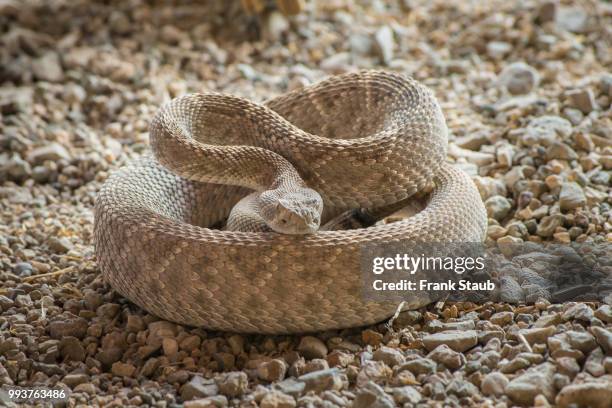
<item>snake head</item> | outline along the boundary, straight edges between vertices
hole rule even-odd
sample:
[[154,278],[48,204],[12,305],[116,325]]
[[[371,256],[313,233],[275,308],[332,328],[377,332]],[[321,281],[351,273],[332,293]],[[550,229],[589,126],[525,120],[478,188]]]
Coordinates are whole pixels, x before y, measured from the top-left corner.
[[262,201],[262,210],[261,214],[269,227],[276,232],[287,234],[308,234],[316,232],[320,228],[321,216],[323,209],[323,201],[320,195],[316,191],[309,188],[301,188],[294,191],[288,192],[277,191],[271,192],[265,192],[259,197]]

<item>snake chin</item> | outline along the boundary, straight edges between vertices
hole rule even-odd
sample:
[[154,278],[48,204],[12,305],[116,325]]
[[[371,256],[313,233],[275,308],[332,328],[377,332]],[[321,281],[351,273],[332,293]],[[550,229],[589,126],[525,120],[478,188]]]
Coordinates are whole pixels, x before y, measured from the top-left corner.
[[280,193],[278,197],[272,198],[268,196],[268,201],[261,206],[265,209],[262,212],[263,218],[271,229],[278,233],[299,235],[315,233],[319,229],[321,220],[321,215],[323,208],[323,200],[317,192],[311,189],[304,188],[296,191]]

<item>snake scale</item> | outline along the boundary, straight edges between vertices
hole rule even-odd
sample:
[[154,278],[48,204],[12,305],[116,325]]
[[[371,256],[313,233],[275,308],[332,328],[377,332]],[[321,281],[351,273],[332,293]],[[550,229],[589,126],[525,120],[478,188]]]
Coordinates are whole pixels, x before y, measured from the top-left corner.
[[[390,301],[373,302],[363,299],[359,257],[364,245],[382,246],[398,242],[483,242],[486,229],[486,214],[478,192],[468,176],[446,162],[447,130],[443,114],[432,92],[417,81],[399,74],[380,71],[362,71],[335,76],[260,104],[234,96],[211,93],[191,94],[174,99],[162,106],[150,125],[150,138],[154,157],[144,157],[114,172],[103,185],[96,202],[94,232],[96,254],[103,275],[115,290],[147,311],[170,321],[216,330],[274,334],[318,331],[372,324],[391,316],[398,305]],[[354,208],[377,208],[404,200],[433,185],[426,207],[413,216],[397,222],[358,229],[326,231],[283,231],[275,214],[260,214],[273,230],[236,231],[219,228],[245,196],[264,197],[277,203],[275,208],[298,220],[305,216],[310,228]],[[301,214],[272,193],[280,189],[282,194],[307,195],[306,212]]]

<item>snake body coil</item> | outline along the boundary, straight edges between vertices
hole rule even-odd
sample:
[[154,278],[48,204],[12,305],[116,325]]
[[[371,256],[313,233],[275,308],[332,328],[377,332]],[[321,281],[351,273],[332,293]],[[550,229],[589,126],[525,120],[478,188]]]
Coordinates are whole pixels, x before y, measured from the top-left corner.
[[[162,107],[151,124],[151,142],[156,159],[145,158],[115,172],[103,186],[96,203],[94,228],[97,258],[105,278],[120,293],[143,308],[163,318],[180,323],[236,332],[282,333],[314,331],[375,323],[393,314],[397,305],[391,302],[368,302],[362,297],[361,252],[363,245],[384,245],[394,242],[482,242],[486,228],[486,216],[479,194],[467,174],[445,163],[447,132],[442,112],[432,93],[417,82],[399,75],[374,70],[338,76],[274,99],[262,105],[237,97],[215,94],[196,94],[177,98]],[[426,188],[432,181],[436,184],[424,211],[396,223],[345,231],[322,231],[301,236],[270,232],[225,231],[209,228],[225,221],[233,207],[253,190],[262,192],[281,187],[294,191],[316,191],[323,200],[323,222],[351,208],[376,208],[401,201]]]

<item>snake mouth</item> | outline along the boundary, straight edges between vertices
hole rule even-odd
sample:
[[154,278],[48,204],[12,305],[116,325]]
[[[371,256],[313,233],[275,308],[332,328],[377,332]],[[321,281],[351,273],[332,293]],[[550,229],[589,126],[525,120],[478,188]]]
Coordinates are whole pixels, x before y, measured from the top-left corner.
[[286,212],[275,219],[273,222],[269,223],[269,227],[276,232],[284,234],[298,235],[311,234],[315,233],[319,230],[320,224],[320,220],[318,217],[304,216],[296,214],[292,212]]

